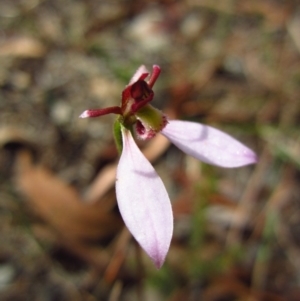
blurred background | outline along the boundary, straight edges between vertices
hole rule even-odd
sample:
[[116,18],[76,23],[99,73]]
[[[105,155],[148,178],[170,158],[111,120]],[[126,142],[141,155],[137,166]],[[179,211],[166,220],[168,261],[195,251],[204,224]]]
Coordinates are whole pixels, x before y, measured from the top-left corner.
[[[300,207],[299,192],[300,141],[299,128],[300,106],[300,6],[298,1],[260,0],[233,1],[188,0],[184,1],[168,0],[155,1],[111,0],[0,0],[0,299],[4,301],[118,300],[219,301],[267,301],[300,300]],[[114,190],[114,177],[118,156],[112,137],[113,116],[84,120],[77,118],[85,109],[100,108],[119,104],[122,90],[141,63],[151,69],[153,64],[161,65],[162,72],[154,88],[155,94],[154,104],[173,118],[196,121],[216,127],[237,138],[259,155],[259,164],[236,169],[225,169],[209,166],[183,154],[176,147],[168,145],[160,136],[147,143],[140,143],[165,183],[173,204],[175,229],[169,254],[161,270],[157,270],[128,233],[119,215]]]

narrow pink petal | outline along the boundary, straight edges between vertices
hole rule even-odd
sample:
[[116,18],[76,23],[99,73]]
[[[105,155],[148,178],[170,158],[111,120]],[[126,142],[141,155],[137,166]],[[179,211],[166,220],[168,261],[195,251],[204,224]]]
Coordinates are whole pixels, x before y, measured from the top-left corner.
[[255,163],[257,162],[257,156],[253,151],[229,135],[217,129],[204,125],[192,122],[174,120],[169,122],[165,128],[160,132],[165,136],[180,149],[184,152],[204,162],[214,165],[225,167],[237,167]]
[[159,76],[161,71],[160,67],[157,65],[153,65],[153,67],[152,72],[148,81],[148,85],[152,88],[154,84]]
[[115,107],[109,107],[102,109],[96,109],[86,110],[78,117],[83,118],[88,118],[97,117],[105,115],[110,114],[110,113],[117,114],[121,115],[122,113],[121,108],[117,106],[113,106]]
[[128,85],[132,85],[133,84],[137,81],[139,80],[143,80],[149,75],[149,71],[147,69],[144,65],[141,65],[137,70],[133,76],[132,77]]
[[86,118],[90,117],[89,114],[89,110],[86,110],[82,113],[81,114],[79,117],[82,118]]
[[123,145],[123,149],[117,171],[116,191],[119,209],[126,225],[134,237],[150,257],[157,268],[161,267],[164,261],[169,248],[173,230],[173,217],[171,205],[167,192],[162,181],[151,165],[138,148],[130,132],[126,129],[122,129]]

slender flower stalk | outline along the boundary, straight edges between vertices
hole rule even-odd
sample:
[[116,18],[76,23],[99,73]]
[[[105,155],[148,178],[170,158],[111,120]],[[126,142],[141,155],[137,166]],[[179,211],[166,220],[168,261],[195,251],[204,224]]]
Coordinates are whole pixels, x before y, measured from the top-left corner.
[[114,127],[114,134],[117,147],[121,155],[117,170],[116,187],[117,200],[120,212],[126,225],[133,236],[151,259],[157,268],[161,267],[169,249],[173,231],[173,216],[170,199],[162,181],[151,165],[136,145],[133,134],[138,138],[144,140],[153,138],[158,133],[163,135],[184,152],[206,163],[218,166],[230,168],[245,166],[257,162],[256,154],[250,149],[229,135],[212,127],[193,122],[174,120],[170,120],[160,111],[149,104],[154,96],[153,87],[160,73],[160,67],[154,64],[151,75],[144,65],[139,68],[123,91],[121,105],[101,109],[87,110],[80,115],[81,118],[96,117],[112,113],[118,115]]

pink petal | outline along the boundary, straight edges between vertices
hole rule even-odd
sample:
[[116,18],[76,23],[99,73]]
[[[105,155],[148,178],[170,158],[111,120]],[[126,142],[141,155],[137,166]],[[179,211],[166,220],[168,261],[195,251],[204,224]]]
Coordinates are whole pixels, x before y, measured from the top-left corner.
[[159,76],[161,71],[160,67],[157,65],[153,65],[153,67],[152,72],[148,81],[148,85],[152,88],[154,84]]
[[126,225],[134,237],[150,257],[158,269],[162,266],[169,248],[173,230],[173,217],[171,205],[167,192],[162,181],[151,165],[138,148],[130,132],[123,128],[122,131],[123,145],[123,149],[117,171],[116,191],[119,209]]
[[169,122],[165,128],[160,132],[165,136],[180,149],[184,152],[204,162],[214,165],[225,167],[238,167],[258,162],[257,161],[256,154],[250,149],[238,141],[227,134],[221,131],[211,127],[192,122],[174,120]]
[[147,69],[144,65],[141,65],[134,74],[131,79],[128,85],[128,86],[133,84],[139,80],[143,80],[149,75],[149,71]]
[[78,117],[82,118],[97,117],[105,115],[112,113],[121,115],[122,113],[121,108],[117,106],[113,106],[115,107],[109,107],[102,109],[94,109],[86,110]]

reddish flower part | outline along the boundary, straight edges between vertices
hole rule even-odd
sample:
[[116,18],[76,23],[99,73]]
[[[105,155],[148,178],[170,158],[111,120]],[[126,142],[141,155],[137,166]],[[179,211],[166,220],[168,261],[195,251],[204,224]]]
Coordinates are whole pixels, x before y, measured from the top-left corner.
[[102,109],[84,111],[80,116],[81,118],[102,116],[111,113],[120,115],[115,127],[115,134],[121,141],[119,147],[121,154],[120,160],[117,170],[116,189],[117,199],[120,211],[126,225],[134,237],[152,260],[157,268],[161,267],[164,261],[170,245],[173,229],[173,215],[170,201],[163,183],[151,164],[147,160],[137,146],[130,132],[134,132],[139,139],[151,139],[159,132],[184,152],[200,160],[209,164],[230,168],[238,167],[256,163],[258,158],[253,151],[229,135],[209,126],[193,122],[174,120],[169,121],[164,114],[149,104],[154,96],[153,87],[160,73],[160,66],[154,65],[151,75],[143,65],[139,68],[123,91],[121,105]]

